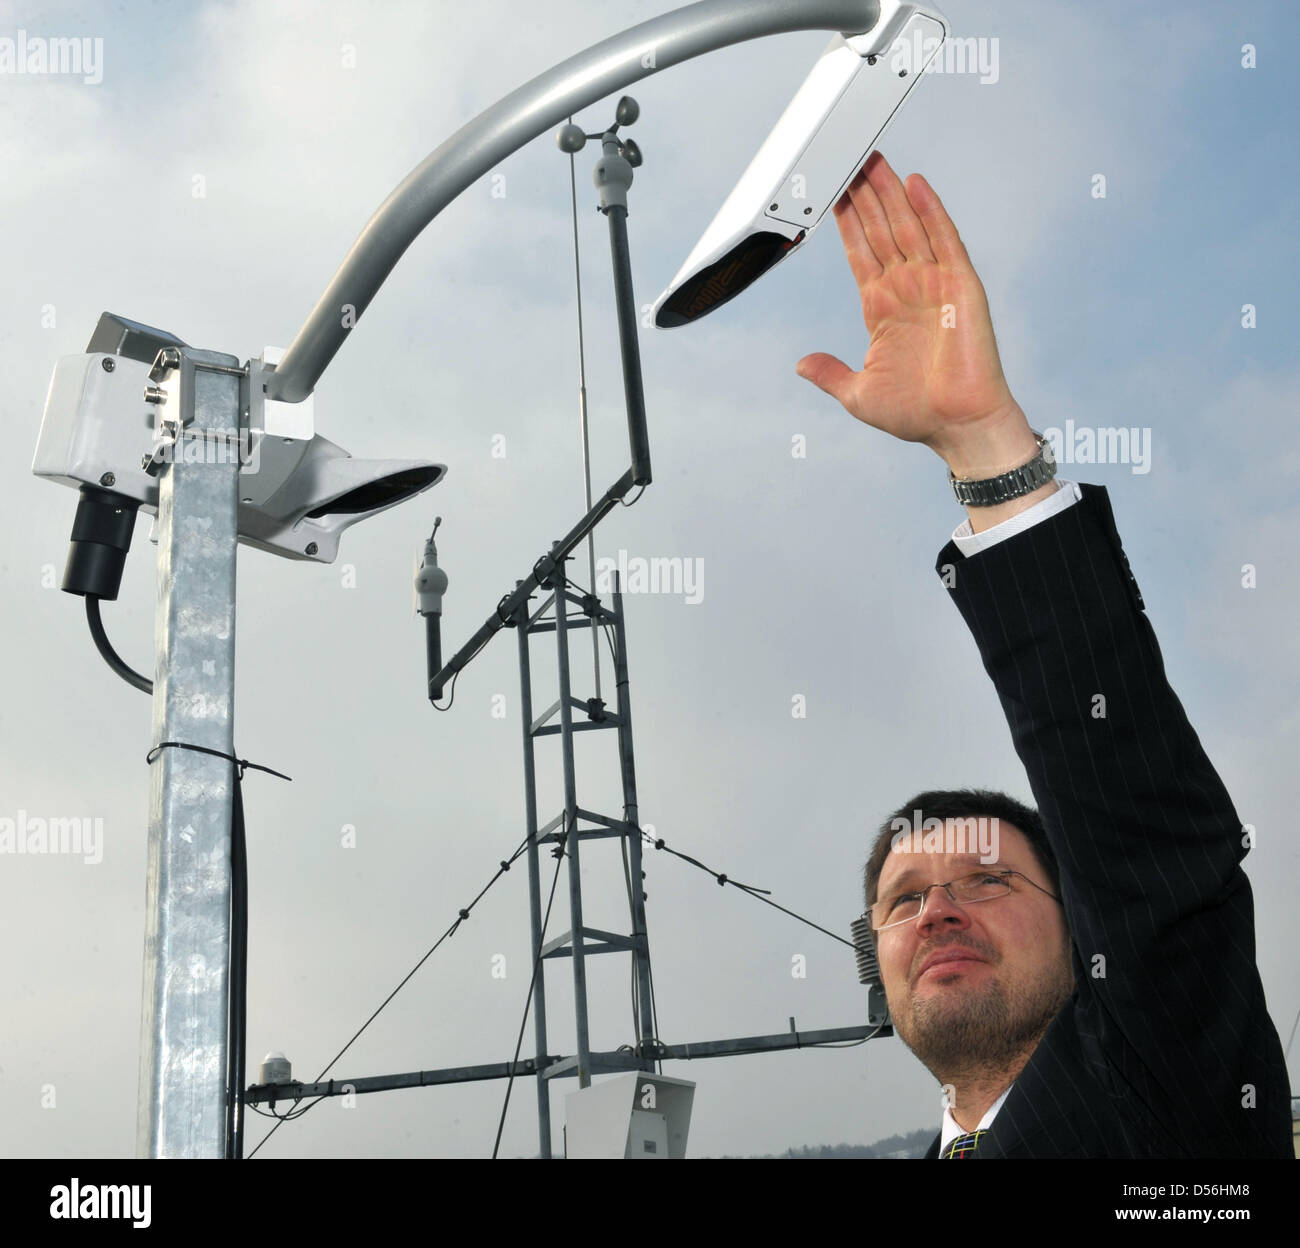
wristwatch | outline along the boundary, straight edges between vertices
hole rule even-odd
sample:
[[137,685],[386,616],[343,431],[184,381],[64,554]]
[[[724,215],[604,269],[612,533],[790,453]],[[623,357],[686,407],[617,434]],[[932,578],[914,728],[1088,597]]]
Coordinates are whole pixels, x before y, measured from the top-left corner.
[[1051,444],[1040,434],[1033,430],[1038,445],[1038,452],[1028,463],[994,477],[981,480],[956,479],[950,470],[948,478],[958,502],[967,507],[986,507],[1006,502],[1030,493],[1051,481],[1056,475],[1057,465]]

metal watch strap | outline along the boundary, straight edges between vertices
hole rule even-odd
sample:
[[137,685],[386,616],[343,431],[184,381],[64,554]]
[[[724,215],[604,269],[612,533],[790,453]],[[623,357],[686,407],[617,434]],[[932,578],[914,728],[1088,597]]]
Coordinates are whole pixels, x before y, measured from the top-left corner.
[[1038,452],[1028,463],[994,477],[981,480],[964,480],[955,478],[950,469],[949,480],[958,502],[965,506],[980,507],[991,506],[1012,500],[1030,493],[1051,481],[1056,476],[1057,464],[1050,443],[1040,434],[1033,432],[1038,444]]

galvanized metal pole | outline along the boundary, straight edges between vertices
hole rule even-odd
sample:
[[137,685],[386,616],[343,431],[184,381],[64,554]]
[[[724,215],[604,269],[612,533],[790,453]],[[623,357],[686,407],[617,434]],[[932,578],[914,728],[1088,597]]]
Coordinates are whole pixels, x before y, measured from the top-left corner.
[[579,1087],[590,1086],[591,1072],[580,865],[580,835],[577,828],[577,807],[567,621],[568,606],[563,558],[549,581],[553,591],[559,673],[559,691],[565,810],[564,829],[567,834],[563,842],[568,861],[569,888],[577,1054]]
[[[137,1146],[140,1155],[161,1158],[223,1157],[225,1151],[234,766],[228,760],[182,748],[160,749],[151,770],[142,1033]],[[236,561],[241,374],[236,357],[181,347],[175,367],[157,376],[164,399],[162,415],[174,422],[176,442],[160,471],[153,745],[169,740],[233,754]]]
[[[529,883],[531,942],[534,975],[533,1004],[536,1053],[539,1060],[547,1054],[544,964],[539,960],[543,937],[540,889],[541,885],[537,839],[538,829],[534,741],[532,730],[531,672],[528,629],[529,609],[526,600],[517,611],[516,619],[519,647],[527,838],[526,854]],[[549,1083],[539,1070],[536,1078],[537,1090],[539,1145],[541,1158],[549,1160],[552,1156]]]
[[[634,297],[627,229],[626,187],[623,187],[622,202],[610,204],[604,211],[608,222],[627,416],[634,483],[641,486],[649,484],[652,479],[638,336],[639,330]],[[629,165],[626,170],[630,184],[631,170]]]

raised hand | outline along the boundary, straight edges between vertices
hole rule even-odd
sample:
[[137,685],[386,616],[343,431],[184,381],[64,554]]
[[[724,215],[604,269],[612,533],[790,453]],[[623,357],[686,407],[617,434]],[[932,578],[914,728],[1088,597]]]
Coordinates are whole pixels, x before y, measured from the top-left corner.
[[993,475],[1030,459],[1037,448],[1026,418],[1012,396],[1001,368],[984,288],[939,197],[920,174],[910,175],[906,188],[882,156],[874,151],[834,210],[850,267],[858,285],[870,343],[862,369],[856,372],[834,356],[817,352],[798,361],[797,372],[840,401],[855,418],[904,440],[922,442],[939,454],[961,478]]

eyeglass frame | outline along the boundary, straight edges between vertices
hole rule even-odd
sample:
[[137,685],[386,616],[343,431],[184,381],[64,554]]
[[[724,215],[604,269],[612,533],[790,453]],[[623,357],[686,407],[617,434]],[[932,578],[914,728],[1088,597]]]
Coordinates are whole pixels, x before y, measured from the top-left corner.
[[[919,894],[921,899],[916,915],[876,927],[871,911],[883,903],[879,900],[867,909],[862,917],[867,919],[873,934],[917,920],[924,911],[930,890],[943,887],[952,903],[962,907],[1011,895],[1010,877],[1019,877],[1059,903],[1062,899],[1044,888],[1022,872],[1014,869],[1003,869],[995,871],[973,871],[944,883],[932,883],[921,889],[907,891],[887,900],[895,903],[906,897]],[[951,885],[974,876],[995,874],[1003,877],[1006,881],[1006,892],[987,897],[961,901],[953,894]]]

